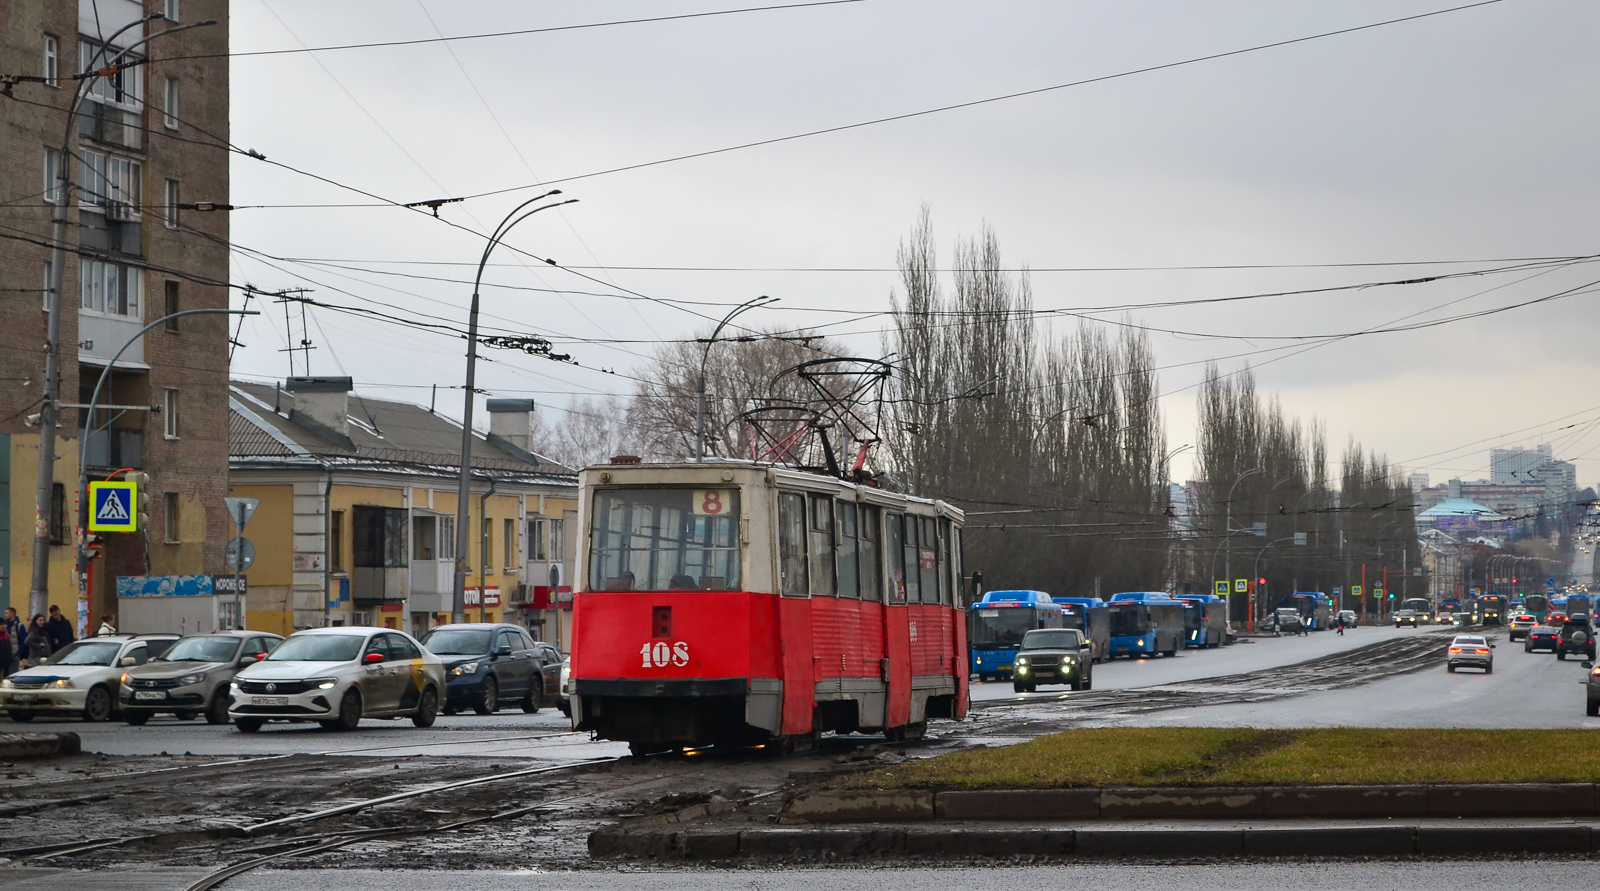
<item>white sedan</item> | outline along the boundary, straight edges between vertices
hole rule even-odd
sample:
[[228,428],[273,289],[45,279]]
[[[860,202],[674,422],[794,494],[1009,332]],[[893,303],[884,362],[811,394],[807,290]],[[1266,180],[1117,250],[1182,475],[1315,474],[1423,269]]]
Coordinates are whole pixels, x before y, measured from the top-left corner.
[[231,686],[229,715],[240,732],[256,733],[267,720],[317,721],[328,730],[352,730],[363,717],[410,717],[418,728],[433,725],[445,685],[445,672],[441,660],[404,632],[376,628],[337,627],[305,630],[292,634],[265,659],[241,670]]

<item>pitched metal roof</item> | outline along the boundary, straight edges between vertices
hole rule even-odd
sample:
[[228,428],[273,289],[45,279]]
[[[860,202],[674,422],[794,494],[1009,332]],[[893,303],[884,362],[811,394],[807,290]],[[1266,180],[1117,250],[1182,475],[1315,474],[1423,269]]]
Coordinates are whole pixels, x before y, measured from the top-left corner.
[[[277,463],[272,459],[380,467],[409,467],[428,473],[447,473],[459,468],[460,424],[414,404],[349,395],[349,433],[346,439],[294,412],[295,394],[271,386],[235,381],[230,386],[230,456],[236,465],[259,467]],[[472,465],[477,470],[551,482],[575,483],[575,471],[541,455],[525,455],[475,433]]]

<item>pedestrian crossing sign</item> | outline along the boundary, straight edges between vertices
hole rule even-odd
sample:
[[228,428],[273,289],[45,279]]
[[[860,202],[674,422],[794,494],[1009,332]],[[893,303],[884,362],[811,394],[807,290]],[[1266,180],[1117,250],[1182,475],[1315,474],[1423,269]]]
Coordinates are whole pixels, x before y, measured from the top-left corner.
[[1229,586],[1227,581],[1215,581],[1215,595],[1225,597],[1229,594]]
[[91,532],[137,532],[137,488],[134,482],[105,481],[89,483],[89,499],[91,508],[88,527]]

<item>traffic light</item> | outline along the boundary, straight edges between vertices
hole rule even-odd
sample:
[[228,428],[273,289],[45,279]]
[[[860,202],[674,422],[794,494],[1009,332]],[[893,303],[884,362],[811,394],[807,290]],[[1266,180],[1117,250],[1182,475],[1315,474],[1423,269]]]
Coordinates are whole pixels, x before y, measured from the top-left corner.
[[1266,587],[1267,583],[1267,579],[1264,577],[1258,579],[1258,585],[1261,587]]
[[1518,579],[1514,577],[1511,580],[1512,584],[1514,585],[1518,583]]

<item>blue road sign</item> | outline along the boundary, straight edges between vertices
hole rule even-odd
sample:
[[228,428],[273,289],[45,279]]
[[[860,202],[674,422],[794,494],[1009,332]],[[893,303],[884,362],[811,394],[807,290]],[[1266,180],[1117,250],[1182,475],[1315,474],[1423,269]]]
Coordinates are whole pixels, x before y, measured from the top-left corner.
[[89,483],[90,509],[89,530],[93,532],[137,532],[137,488],[134,482],[105,481]]

